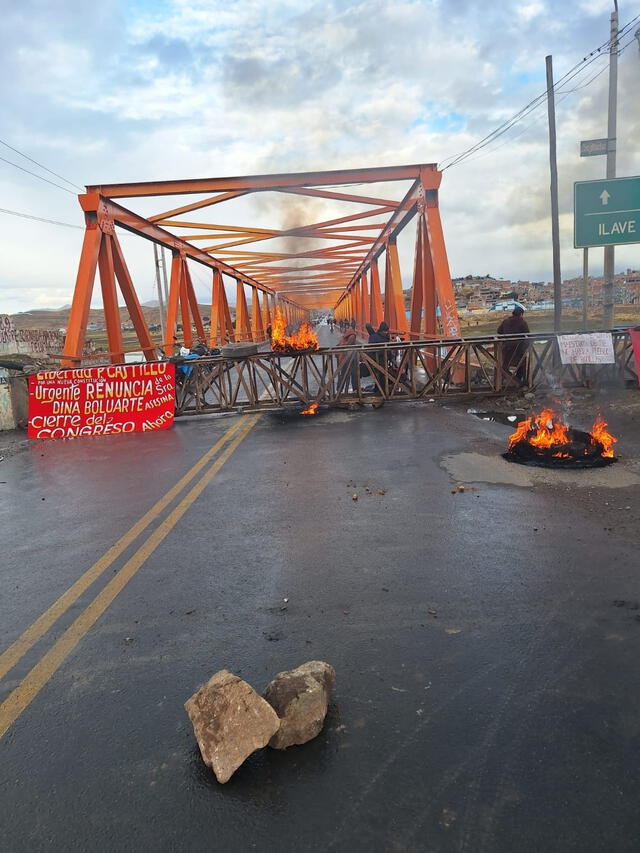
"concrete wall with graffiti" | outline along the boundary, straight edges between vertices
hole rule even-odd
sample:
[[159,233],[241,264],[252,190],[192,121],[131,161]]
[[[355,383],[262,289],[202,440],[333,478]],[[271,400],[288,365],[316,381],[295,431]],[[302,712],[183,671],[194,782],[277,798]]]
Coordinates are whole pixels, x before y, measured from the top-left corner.
[[31,329],[16,329],[9,315],[0,314],[0,354],[22,354],[36,356],[43,356],[49,353],[61,353],[64,342],[64,335],[58,332],[45,330]]
[[15,428],[16,424],[13,409],[9,373],[7,369],[0,368],[0,430],[7,430]]
[[40,356],[45,355],[49,352],[54,353],[62,352],[62,348],[64,344],[64,335],[59,332],[51,332],[44,329],[16,329],[8,314],[0,314],[0,351],[3,355],[16,354]]

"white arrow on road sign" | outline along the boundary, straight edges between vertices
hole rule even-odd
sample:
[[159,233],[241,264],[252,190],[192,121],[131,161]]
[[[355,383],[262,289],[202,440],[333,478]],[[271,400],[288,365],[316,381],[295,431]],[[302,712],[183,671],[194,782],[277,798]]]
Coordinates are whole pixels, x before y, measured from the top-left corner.
[[606,206],[611,195],[607,192],[606,188],[599,196],[602,202],[602,204]]

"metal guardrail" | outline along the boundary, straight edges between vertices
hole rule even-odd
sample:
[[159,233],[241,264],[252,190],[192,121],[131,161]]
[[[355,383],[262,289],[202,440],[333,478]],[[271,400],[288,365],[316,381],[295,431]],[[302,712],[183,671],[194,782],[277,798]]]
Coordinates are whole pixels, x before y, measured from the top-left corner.
[[[484,395],[504,393],[522,386],[514,377],[520,367],[524,369],[526,386],[530,388],[578,387],[614,382],[637,381],[631,341],[626,331],[615,329],[612,333],[616,362],[608,365],[561,365],[556,333],[415,341],[325,349],[313,353],[291,354],[264,352],[238,359],[204,357],[184,362],[185,371],[177,370],[176,413],[182,415],[231,411],[253,411],[319,404],[377,403],[479,394]],[[504,345],[507,341],[521,344],[522,353],[508,364],[504,363]]]

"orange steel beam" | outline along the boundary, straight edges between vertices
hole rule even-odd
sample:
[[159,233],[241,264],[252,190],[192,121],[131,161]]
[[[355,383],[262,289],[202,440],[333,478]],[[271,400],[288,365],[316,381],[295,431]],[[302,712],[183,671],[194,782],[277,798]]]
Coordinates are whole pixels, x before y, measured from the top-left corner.
[[[68,349],[76,356],[84,335],[78,328],[88,310],[98,257],[108,325],[114,327],[117,301],[110,283],[109,237],[89,234],[91,230],[111,234],[115,224],[171,249],[175,259],[168,309],[167,343],[171,345],[178,313],[182,315],[185,343],[191,343],[193,323],[199,337],[204,333],[187,261],[193,260],[213,270],[211,339],[221,340],[232,333],[243,339],[259,338],[271,318],[270,306],[275,293],[289,322],[302,320],[309,305],[325,304],[336,287],[343,291],[334,308],[336,314],[355,319],[361,330],[367,321],[378,324],[384,315],[394,331],[406,334],[407,328],[396,240],[399,233],[418,213],[409,329],[412,338],[437,328],[435,317],[436,303],[441,309],[443,334],[451,336],[459,327],[438,205],[438,190],[443,176],[434,163],[376,168],[138,183],[94,185],[80,199],[87,227],[68,337]],[[181,220],[182,215],[259,191],[322,199],[335,205],[360,205],[359,212],[286,228],[268,228]],[[203,194],[203,198],[146,218],[118,205],[114,198]],[[368,184],[404,181],[411,184],[400,202],[360,190]],[[230,316],[222,274],[235,279],[238,292],[235,330],[229,330]],[[383,303],[376,261],[385,254],[385,298]],[[119,354],[116,331],[112,328],[110,352]],[[245,284],[252,288],[251,314],[246,303]],[[290,252],[287,237],[299,240]],[[321,242],[320,248],[301,248]]]
[[[376,259],[385,251],[388,241],[396,238],[397,236],[416,214],[418,201],[424,195],[420,180],[416,180],[394,213],[361,263],[353,277],[353,280],[370,266],[371,262]],[[436,173],[437,181],[431,181],[437,185],[432,189],[437,189],[440,183],[441,173]]]
[[[225,289],[221,274],[218,270],[214,270],[212,284],[212,309],[210,321],[210,346],[213,347],[224,344],[228,341],[235,341],[235,333],[232,322]],[[266,299],[269,294],[265,294]]]
[[79,195],[80,202],[85,213],[96,213],[100,221],[112,222],[133,233],[144,237],[169,248],[181,252],[187,257],[210,268],[218,268],[221,272],[236,278],[240,276],[246,279],[248,283],[256,286],[264,290],[264,286],[259,282],[250,280],[238,270],[222,261],[216,259],[177,236],[139,215],[115,203],[109,199],[94,194]]
[[224,325],[220,290],[225,291],[220,273],[214,269],[212,277],[212,303],[210,319],[210,330],[209,345],[211,348],[215,347],[220,343],[224,343]]
[[[87,229],[95,227],[108,229],[114,225],[118,225],[126,230],[169,248],[173,251],[181,252],[188,258],[213,269],[217,269],[235,279],[242,278],[246,283],[268,293],[269,288],[260,282],[253,279],[241,271],[219,259],[215,258],[147,219],[105,198],[92,194],[83,194],[78,197],[87,222]],[[91,272],[95,278],[95,263],[92,268],[90,257],[83,250],[81,260],[83,275]]]
[[266,332],[272,324],[271,310],[270,305],[270,297],[268,293],[263,296],[263,327]]
[[103,233],[94,218],[90,218],[87,223],[87,229],[84,236],[83,243],[65,341],[63,349],[63,366],[70,366],[75,363],[79,363],[78,357],[83,354],[89,312],[100,248],[103,237]]
[[375,182],[387,182],[417,178],[422,170],[432,171],[438,182],[428,188],[436,188],[439,183],[439,175],[435,164],[415,164],[413,165],[325,171],[290,174],[280,174],[210,178],[201,179],[90,185],[86,186],[87,192],[96,192],[111,198],[190,194],[194,193],[272,190],[284,188],[341,184],[361,184]]
[[180,207],[149,217],[149,221],[153,222],[157,222],[165,218],[216,204],[227,200],[245,195],[246,191],[235,191],[225,193]]
[[441,320],[444,337],[461,337],[460,323],[455,302],[455,298],[449,268],[442,226],[438,207],[427,200],[425,211],[429,241],[429,247],[435,282],[435,287],[441,312]]
[[111,238],[113,249],[114,270],[132,322],[145,357],[148,362],[157,359],[156,347],[151,338],[147,324],[128,269],[116,234],[114,233]]
[[[243,233],[249,230],[259,233],[276,233],[278,229],[265,229],[254,227],[224,225],[217,223],[202,223],[191,221],[187,221],[168,219],[158,223],[166,227],[171,226],[187,227],[189,228],[226,231]],[[182,239],[187,239],[183,235]]]
[[223,315],[227,332],[227,340],[234,343],[236,340],[235,331],[232,320],[225,289],[222,287],[222,295]]
[[[192,221],[184,222],[177,220],[167,220],[158,224],[166,226],[176,226],[202,229],[230,231],[241,233],[250,232],[270,234],[281,236],[298,236],[306,229],[312,228],[316,230],[326,228],[331,228],[337,225],[392,212],[398,205],[394,207],[388,205],[371,210],[344,216],[320,222],[307,226],[299,226],[284,230],[278,229],[263,229],[255,227],[224,226],[217,223],[196,223]],[[382,227],[387,223],[377,224],[369,225],[361,225],[357,228]],[[185,236],[179,239],[186,240]],[[341,230],[349,230],[348,228]]]
[[[252,306],[251,319],[253,339],[256,342],[261,342],[264,338],[264,332],[263,317],[259,299],[259,291],[254,286],[252,289]],[[267,299],[267,294],[262,298]]]
[[420,337],[426,317],[423,321],[423,309],[425,281],[424,222],[424,217],[421,212],[418,217],[418,225],[416,235],[413,282],[412,287],[409,335],[410,339],[416,339]]
[[170,356],[174,354],[174,339],[177,321],[181,283],[182,267],[182,259],[178,253],[175,253],[172,258],[169,294],[167,304],[167,314],[165,328],[165,355]]
[[[362,247],[363,241],[351,238],[352,242],[343,244],[338,246],[310,251],[301,251],[293,253],[278,253],[275,257],[282,258],[297,258],[337,256],[340,257],[345,250]],[[214,245],[204,248],[203,251],[208,252],[217,252],[229,247],[256,242],[263,239],[261,236],[256,238],[249,238],[242,240],[219,245]]]
[[249,319],[249,315],[243,281],[238,278],[237,285],[236,308],[236,315],[235,332],[237,341],[252,341],[252,334]]
[[376,330],[383,319],[383,313],[382,300],[380,286],[379,273],[377,261],[373,261],[370,271],[370,321]]
[[122,336],[120,315],[118,307],[112,241],[111,234],[105,234],[100,247],[98,261],[108,344],[111,363],[116,364],[124,361],[124,349]]
[[[391,328],[401,333],[406,332],[407,326],[397,252],[395,241],[398,234],[417,213],[424,218],[424,226],[419,225],[416,241],[416,253],[410,321],[411,336],[428,335],[436,328],[435,314],[436,298],[441,311],[443,333],[450,337],[460,337],[460,326],[450,274],[438,205],[438,186],[433,186],[433,174],[421,170],[420,175],[352,277],[345,292],[347,296],[357,289],[360,275],[368,270],[386,249],[385,301],[384,316]],[[375,298],[375,286],[372,275],[372,300]],[[374,309],[372,301],[370,313],[373,319]]]
[[196,297],[190,272],[185,258],[184,262],[184,276],[186,284],[188,303],[192,319],[195,326],[198,337],[201,341],[205,341],[205,334],[204,327]]
[[369,298],[366,273],[362,274],[360,281],[361,297],[359,323],[362,333],[364,334],[366,322],[370,322],[368,318],[369,314]]
[[188,286],[186,277],[187,273],[187,267],[184,258],[181,257],[181,268],[179,297],[181,313],[182,335],[185,347],[191,348],[193,345],[193,339],[190,312],[189,309]]
[[369,204],[389,206],[393,208],[398,206],[399,202],[391,200],[370,197],[352,194],[338,193],[333,191],[313,189],[308,187],[303,188],[281,189],[278,192],[296,194],[312,197],[319,197],[334,200],[347,201],[364,204]]
[[[319,239],[337,241],[345,240],[354,241],[361,244],[374,243],[376,238],[336,232],[318,232],[310,228],[306,231],[300,230],[295,235],[290,232],[279,232],[263,233],[255,231],[245,231],[242,239],[233,240],[206,247],[205,252],[216,252],[227,248],[254,242],[266,241],[282,237],[293,236],[298,236],[308,239]],[[192,234],[182,235],[182,239],[189,241],[207,241],[224,238],[229,236],[215,233],[207,233],[205,234]]]

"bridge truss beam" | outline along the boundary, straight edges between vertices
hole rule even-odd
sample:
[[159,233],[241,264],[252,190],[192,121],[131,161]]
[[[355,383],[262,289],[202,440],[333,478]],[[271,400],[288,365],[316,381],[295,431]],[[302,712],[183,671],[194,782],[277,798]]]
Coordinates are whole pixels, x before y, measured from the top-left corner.
[[[116,287],[118,283],[145,357],[157,357],[115,229],[119,227],[169,249],[172,259],[164,350],[170,355],[177,342],[191,347],[195,335],[213,345],[228,341],[264,341],[277,301],[288,324],[295,325],[308,318],[310,310],[333,308],[337,319],[354,319],[363,335],[367,322],[377,326],[384,319],[393,331],[408,340],[439,334],[455,338],[460,332],[438,207],[438,192],[442,176],[433,163],[379,168],[87,186],[87,193],[80,196],[86,227],[64,353],[65,365],[80,362],[96,270],[100,273],[110,358],[114,363],[124,357]],[[246,197],[256,193],[277,193],[284,223],[282,227],[247,226],[201,220],[196,212],[231,204],[250,204]],[[407,323],[397,239],[414,217],[417,221],[410,318]],[[145,217],[113,200],[187,195],[205,196]],[[209,329],[205,328],[191,278],[190,265],[195,262],[211,270],[211,312]],[[222,277],[229,277],[236,282],[235,324]],[[389,198],[398,182],[411,182],[404,198]],[[364,192],[360,187],[371,184],[384,184],[382,192]],[[319,206],[330,215],[310,222]],[[381,285],[377,262],[384,261],[384,279]],[[181,320],[182,341],[175,335]]]

